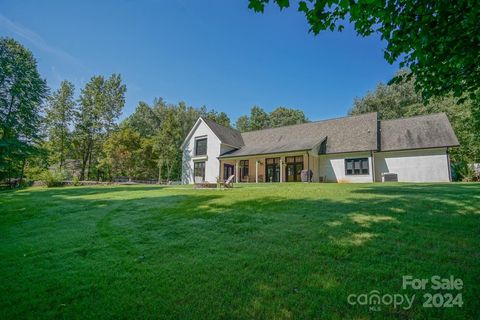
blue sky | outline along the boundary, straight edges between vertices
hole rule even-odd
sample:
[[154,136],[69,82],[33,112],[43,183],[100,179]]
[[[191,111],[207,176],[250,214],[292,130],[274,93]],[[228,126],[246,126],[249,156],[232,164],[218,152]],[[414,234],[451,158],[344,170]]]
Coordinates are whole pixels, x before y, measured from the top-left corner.
[[126,103],[122,118],[132,113],[139,101],[152,102],[155,97],[162,97],[168,102],[184,101],[189,105],[198,107],[203,105],[227,113],[233,121],[240,115],[248,113],[251,105],[259,105],[269,112],[278,106],[284,106],[302,109],[311,121],[346,115],[355,96],[362,96],[379,82],[387,82],[397,70],[398,65],[389,65],[383,58],[384,45],[377,36],[365,38],[357,37],[353,29],[347,26],[343,32],[326,32],[316,37],[309,33],[305,18],[293,8],[281,11],[276,6],[269,6],[264,14],[257,14],[247,8],[248,0],[211,0],[207,1],[189,0],[137,0],[73,1],[3,0],[0,15],[0,36],[12,36],[32,51],[37,59],[40,72],[52,89],[56,89],[62,79],[68,79],[76,85],[77,93],[92,75],[120,73],[127,86]]

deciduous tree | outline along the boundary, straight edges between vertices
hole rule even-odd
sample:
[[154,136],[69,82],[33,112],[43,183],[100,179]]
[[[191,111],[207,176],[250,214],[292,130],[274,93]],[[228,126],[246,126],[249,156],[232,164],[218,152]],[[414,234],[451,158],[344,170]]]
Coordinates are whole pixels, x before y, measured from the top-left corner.
[[0,179],[15,176],[22,176],[26,161],[35,150],[40,138],[41,128],[41,113],[44,100],[48,89],[46,83],[41,77],[37,69],[37,65],[32,53],[12,38],[0,38]]
[[138,171],[139,157],[142,146],[142,142],[140,134],[127,127],[125,127],[110,134],[110,135],[105,141],[103,145],[104,158],[100,162],[100,164],[103,169],[108,171],[111,177],[127,175],[130,181],[134,178]]
[[81,92],[79,100],[79,109],[76,117],[75,136],[76,146],[78,150],[81,162],[80,179],[84,179],[86,169],[88,178],[90,178],[92,163],[96,161],[94,150],[95,152],[101,145],[102,139],[107,135],[109,131],[115,127],[115,122],[120,115],[125,102],[125,98],[126,86],[122,83],[120,75],[114,74],[107,80],[102,76],[94,76],[85,86]]
[[353,108],[348,113],[352,115],[373,112],[378,112],[380,119],[391,119],[442,112],[446,113],[459,140],[460,146],[451,150],[451,156],[452,162],[463,163],[469,163],[480,162],[480,146],[479,131],[476,127],[476,121],[475,110],[477,103],[475,99],[466,98],[463,104],[458,104],[458,99],[451,95],[443,98],[431,98],[427,104],[422,103],[421,93],[417,93],[414,88],[414,79],[407,79],[401,82],[396,82],[389,85],[383,84],[379,84],[375,90],[367,93],[364,97],[354,99]]
[[[306,0],[298,2],[298,11],[303,12],[310,26],[310,31],[317,34],[325,30],[342,30],[347,19],[352,24],[359,35],[366,36],[376,33],[387,43],[383,56],[390,63],[400,60],[400,66],[409,68],[416,77],[415,85],[425,99],[435,96],[447,96],[452,94],[457,97],[474,99],[474,95],[480,86],[480,22],[480,6],[478,1],[462,0],[406,0],[398,1],[376,0]],[[249,0],[249,8],[262,13],[265,6],[271,0]],[[290,0],[273,0],[281,9],[290,7]]]
[[63,167],[66,159],[67,151],[70,145],[70,128],[72,124],[75,110],[74,89],[74,84],[63,80],[58,90],[53,93],[47,100],[46,119],[50,156],[54,163],[59,165],[60,171]]
[[296,124],[304,123],[308,121],[303,111],[296,109],[287,108],[283,107],[279,107],[269,113],[269,123],[270,127],[279,127]]

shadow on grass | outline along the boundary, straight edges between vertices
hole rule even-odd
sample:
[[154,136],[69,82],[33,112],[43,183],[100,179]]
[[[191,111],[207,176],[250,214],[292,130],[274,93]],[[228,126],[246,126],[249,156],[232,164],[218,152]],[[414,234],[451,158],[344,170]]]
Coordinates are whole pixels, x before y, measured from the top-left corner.
[[[23,266],[19,276],[10,275],[6,303],[13,307],[8,316],[41,316],[45,310],[52,307],[56,316],[75,316],[75,310],[86,310],[87,316],[110,317],[121,314],[139,317],[157,314],[180,318],[204,317],[209,318],[351,318],[371,317],[422,318],[428,317],[473,318],[479,310],[479,212],[479,186],[453,185],[370,185],[353,188],[343,196],[325,197],[320,185],[317,192],[299,190],[288,195],[266,195],[261,189],[253,195],[247,194],[248,188],[224,191],[184,191],[158,187],[142,186],[48,189],[39,193],[30,192],[15,205],[33,211],[29,219],[14,217],[14,207],[9,208],[11,215],[2,218],[15,220],[4,237],[7,252],[24,243],[35,243],[28,253],[36,257],[35,269]],[[350,293],[362,293],[377,289],[384,293],[419,293],[400,289],[403,274],[429,278],[434,275],[460,277],[465,284],[464,300],[469,302],[461,309],[424,309],[418,299],[411,311],[384,307],[381,313],[373,314],[365,307],[348,305],[346,298]],[[79,307],[60,308],[55,304],[64,294],[65,288],[59,283],[51,297],[22,301],[21,291],[41,292],[49,281],[39,267],[55,270],[65,262],[83,281],[97,283],[99,305],[90,306],[87,298],[75,294],[73,299]],[[11,274],[14,265],[24,263],[10,258],[0,263],[0,270]],[[91,194],[125,192],[125,198],[89,198]],[[52,243],[56,245],[54,258],[46,255]],[[37,289],[28,287],[32,281],[39,283]],[[68,284],[69,272],[61,280]],[[95,274],[89,271],[95,262]],[[161,192],[148,194],[157,189]]]

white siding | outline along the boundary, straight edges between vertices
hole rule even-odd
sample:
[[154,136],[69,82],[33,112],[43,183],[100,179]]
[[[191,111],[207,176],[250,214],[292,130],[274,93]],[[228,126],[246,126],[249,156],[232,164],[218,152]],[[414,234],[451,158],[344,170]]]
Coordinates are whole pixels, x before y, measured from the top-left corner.
[[[188,141],[184,144],[182,159],[182,183],[186,184],[190,184],[194,182],[194,161],[205,161],[205,181],[214,183],[219,175],[219,160],[216,158],[220,155],[221,147],[221,142],[209,127],[201,120],[199,124]],[[194,153],[195,143],[195,138],[199,137],[207,137],[207,155],[203,156],[195,157]]]
[[384,152],[375,153],[376,181],[382,181],[382,173],[397,173],[399,182],[446,182],[450,181],[448,163],[448,158],[446,148],[430,149]]
[[[327,155],[321,155],[319,158],[319,177],[323,177],[324,181],[329,182],[341,182],[358,183],[371,182],[373,181],[372,174],[372,161],[370,152],[360,152],[356,153],[335,154]],[[350,158],[368,158],[369,164],[369,175],[345,175],[345,160]]]

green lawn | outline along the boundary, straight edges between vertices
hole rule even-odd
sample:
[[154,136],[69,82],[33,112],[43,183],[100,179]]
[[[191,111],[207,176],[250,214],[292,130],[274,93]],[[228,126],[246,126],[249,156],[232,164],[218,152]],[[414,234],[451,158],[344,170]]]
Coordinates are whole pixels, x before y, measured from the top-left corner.
[[[232,190],[195,190],[188,187],[128,186],[105,187],[37,188],[0,193],[0,319],[29,318],[227,318],[316,318],[321,319],[414,318],[477,319],[480,313],[480,184],[415,185],[411,184],[275,184],[235,186]],[[462,298],[463,308],[422,308],[423,294],[434,290],[401,290],[403,274],[425,279],[435,275],[445,277],[454,276],[463,280]],[[386,293],[417,294],[410,310],[385,305],[378,311],[369,310],[369,306],[348,304],[347,297],[351,294],[368,293],[373,290]]]

